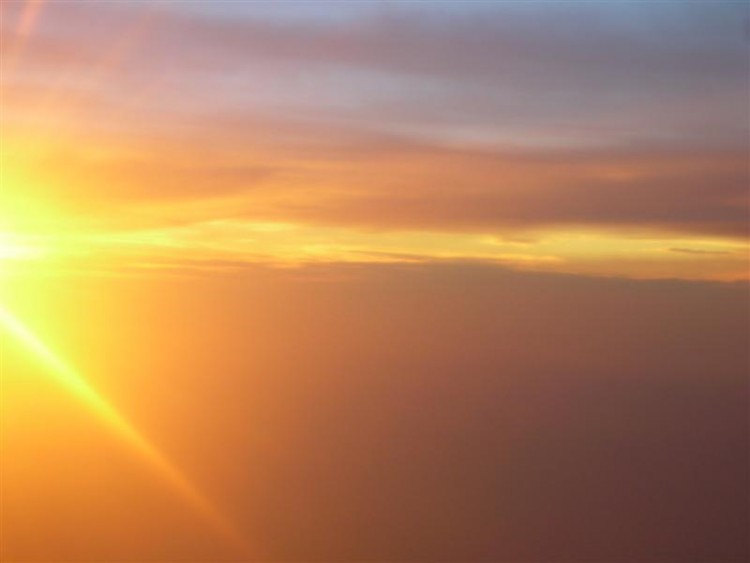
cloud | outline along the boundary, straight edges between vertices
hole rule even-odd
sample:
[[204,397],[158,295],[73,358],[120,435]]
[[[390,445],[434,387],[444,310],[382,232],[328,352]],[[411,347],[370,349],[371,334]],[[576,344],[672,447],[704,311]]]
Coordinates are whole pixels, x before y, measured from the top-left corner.
[[707,256],[724,256],[732,253],[728,251],[723,251],[709,250],[686,248],[670,248],[669,251],[673,252],[685,254],[691,254]]
[[[3,293],[63,343],[69,360],[99,374],[103,387],[115,390],[121,407],[143,422],[224,505],[258,542],[258,561],[544,561],[743,562],[747,560],[748,428],[747,284],[632,281],[516,272],[477,264],[319,265],[283,270],[251,266],[229,273],[176,279],[163,277],[37,276],[18,281]],[[80,413],[69,408],[57,412],[56,435],[81,437],[29,452],[45,452],[61,471],[20,471],[27,456],[8,456],[8,487],[24,486],[4,504],[9,550],[22,559],[117,560],[223,559],[212,545],[195,546],[203,536],[164,507],[163,495],[140,495],[146,476],[123,455],[100,456],[116,448]],[[51,445],[49,424],[18,428],[34,444]],[[42,384],[28,393],[30,409],[38,413],[55,393]],[[12,383],[16,364],[9,347],[6,380]],[[80,522],[90,523],[91,541],[80,542]],[[122,498],[113,512],[93,500]],[[164,531],[175,532],[178,542],[164,544]],[[70,331],[69,314],[77,316],[76,331]],[[77,495],[81,487],[103,496]],[[14,401],[9,412],[24,413]]]
[[[281,222],[373,232],[467,233],[532,239],[547,231],[578,230],[638,236],[676,236],[743,239],[747,236],[747,73],[743,15],[736,4],[657,3],[645,14],[630,3],[484,6],[476,3],[401,5],[368,4],[335,18],[296,15],[224,4],[215,8],[167,2],[156,12],[140,3],[66,3],[46,6],[13,74],[4,78],[7,166],[29,172],[4,187],[4,205],[25,221],[47,223],[45,216],[23,212],[37,201],[49,202],[99,229],[142,229],[220,221]],[[402,252],[406,249],[371,248],[376,252]],[[9,31],[1,48],[13,42]]]
[[[457,230],[496,232],[570,226],[634,229],[743,237],[747,232],[746,195],[748,176],[744,154],[682,152],[641,154],[626,151],[524,155],[519,157],[513,153],[433,149],[407,156],[396,148],[393,154],[381,154],[356,161],[354,165],[332,173],[331,185],[341,186],[340,192],[323,198],[317,203],[290,205],[287,212],[302,219],[320,219],[345,224],[361,224],[374,228]],[[355,170],[368,172],[354,180]]]
[[482,10],[480,3],[447,9],[441,4],[375,6],[343,21],[263,16],[263,10],[238,10],[235,18],[221,17],[221,10],[188,10],[183,3],[166,4],[156,15],[142,3],[99,4],[68,2],[64,6],[48,7],[29,49],[28,71],[60,68],[60,56],[78,51],[89,66],[98,67],[97,59],[116,60],[118,72],[98,87],[102,94],[119,103],[156,81],[164,82],[169,95],[152,99],[155,108],[167,112],[176,105],[200,113],[217,108],[256,106],[275,115],[294,112],[379,124],[384,128],[408,128],[425,133],[496,138],[509,131],[515,138],[554,136],[557,128],[558,142],[620,142],[649,139],[741,144],[745,137],[739,116],[746,115],[747,83],[743,10],[735,3],[658,3],[645,14],[626,3],[516,6],[512,3]]
[[[166,226],[169,217],[190,221],[235,220],[288,222],[391,231],[475,232],[514,236],[551,229],[576,228],[739,238],[747,236],[747,187],[749,180],[745,152],[653,149],[587,150],[490,150],[431,145],[417,140],[326,128],[316,124],[298,127],[283,124],[277,129],[262,120],[256,128],[247,119],[245,132],[226,135],[211,126],[192,138],[108,145],[66,145],[28,158],[27,168],[50,172],[46,180],[29,185],[9,183],[6,198],[22,188],[25,195],[39,195],[110,221],[130,205],[161,208]],[[14,166],[23,165],[23,148],[18,148]]]

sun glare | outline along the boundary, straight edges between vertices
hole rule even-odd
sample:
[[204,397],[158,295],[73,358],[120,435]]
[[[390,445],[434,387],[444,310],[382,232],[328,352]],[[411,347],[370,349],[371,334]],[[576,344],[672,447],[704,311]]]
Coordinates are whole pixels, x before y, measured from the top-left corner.
[[21,237],[5,233],[0,233],[0,260],[19,260],[32,259],[40,257],[42,253],[40,249],[22,240]]
[[33,358],[53,377],[70,392],[81,400],[99,419],[103,423],[116,433],[146,460],[172,487],[191,506],[222,536],[243,552],[247,552],[248,546],[243,535],[232,522],[221,511],[184,473],[153,444],[117,409],[80,374],[45,345],[29,328],[6,309],[0,306],[0,335],[11,337],[22,345]]

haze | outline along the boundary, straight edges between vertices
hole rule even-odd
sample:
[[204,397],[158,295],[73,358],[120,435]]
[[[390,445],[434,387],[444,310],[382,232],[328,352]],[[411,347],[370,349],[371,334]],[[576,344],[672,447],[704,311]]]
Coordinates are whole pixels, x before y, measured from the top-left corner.
[[750,142],[747,1],[392,1],[1,1],[0,335],[2,346],[1,559],[10,562],[226,562],[741,563],[750,558],[748,382],[748,146]]

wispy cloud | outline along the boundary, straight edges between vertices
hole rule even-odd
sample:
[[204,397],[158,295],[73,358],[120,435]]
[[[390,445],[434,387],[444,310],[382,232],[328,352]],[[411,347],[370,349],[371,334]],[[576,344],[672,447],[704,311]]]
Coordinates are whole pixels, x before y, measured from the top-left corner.
[[[317,4],[301,15],[260,3],[164,4],[68,2],[44,5],[15,72],[3,82],[7,155],[23,181],[9,182],[4,195],[8,209],[25,209],[31,201],[44,201],[101,229],[164,228],[215,221],[284,222],[313,227],[388,232],[455,233],[528,238],[538,232],[581,230],[652,237],[712,237],[736,241],[747,237],[748,127],[745,14],[737,3],[656,3],[645,12],[627,1],[603,4],[367,3],[332,12]],[[21,13],[15,3],[4,20],[3,51],[10,48]],[[48,222],[46,216],[25,214],[18,222]]]

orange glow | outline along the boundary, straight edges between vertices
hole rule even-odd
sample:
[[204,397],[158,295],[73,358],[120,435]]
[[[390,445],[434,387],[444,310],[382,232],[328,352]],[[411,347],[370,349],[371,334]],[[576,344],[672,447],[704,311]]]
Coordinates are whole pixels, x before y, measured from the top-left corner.
[[17,563],[79,561],[280,563],[294,561],[726,561],[747,561],[747,404],[749,261],[748,216],[747,9],[736,0],[696,0],[691,2],[406,0],[0,0],[0,488],[0,559]]
[[0,324],[7,337],[11,337],[19,341],[28,351],[48,372],[53,377],[95,414],[145,459],[169,484],[178,493],[219,533],[233,545],[239,548],[244,555],[249,555],[249,546],[245,537],[231,521],[155,446],[121,413],[105,398],[99,393],[74,369],[62,360],[47,347],[22,323],[6,309],[0,307]]

